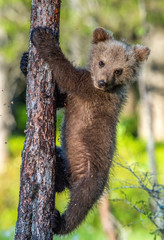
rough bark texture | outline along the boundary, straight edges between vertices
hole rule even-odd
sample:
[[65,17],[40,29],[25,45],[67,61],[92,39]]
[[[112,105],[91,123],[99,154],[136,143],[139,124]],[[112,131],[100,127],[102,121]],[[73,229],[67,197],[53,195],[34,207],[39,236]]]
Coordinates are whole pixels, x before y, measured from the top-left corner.
[[[52,78],[52,75],[44,61],[39,59],[35,48],[30,43],[27,83],[27,122],[26,137],[24,147],[22,154],[21,179],[18,212],[18,217],[16,227],[15,239],[23,239],[21,240],[30,239],[32,240],[37,239],[44,239],[48,240],[53,238],[51,226],[51,215],[54,208],[55,192],[55,127],[55,98],[54,94],[55,84]],[[59,38],[59,22],[60,4],[61,0],[32,0],[31,23],[31,30],[36,27],[39,26],[49,27],[55,31],[57,39]]]

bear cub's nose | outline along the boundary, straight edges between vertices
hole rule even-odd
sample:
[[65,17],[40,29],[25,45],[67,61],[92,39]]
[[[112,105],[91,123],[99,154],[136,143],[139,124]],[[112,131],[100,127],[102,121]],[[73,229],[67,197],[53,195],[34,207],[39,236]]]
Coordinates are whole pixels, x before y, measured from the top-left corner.
[[105,87],[106,84],[104,80],[99,80],[98,83],[99,88],[101,88]]

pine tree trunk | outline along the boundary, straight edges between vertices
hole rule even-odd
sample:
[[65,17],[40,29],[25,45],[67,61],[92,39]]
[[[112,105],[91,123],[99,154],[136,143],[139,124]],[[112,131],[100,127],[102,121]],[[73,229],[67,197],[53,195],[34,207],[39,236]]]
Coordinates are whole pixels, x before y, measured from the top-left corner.
[[[27,92],[26,96],[27,116],[26,136],[22,155],[21,178],[20,190],[19,197],[18,216],[15,235],[15,240],[19,239],[23,240],[28,239],[32,240],[37,239],[42,240],[52,240],[53,236],[51,226],[51,215],[54,208],[55,192],[55,124],[56,120],[55,115],[55,95],[54,97],[55,84],[52,78],[52,74],[49,70],[47,65],[40,59],[39,59],[35,48],[30,43],[29,54],[29,58],[27,82]],[[61,0],[32,0],[31,23],[31,30],[38,26],[47,27],[51,28],[55,31],[57,39],[59,38],[59,22],[60,6]]]

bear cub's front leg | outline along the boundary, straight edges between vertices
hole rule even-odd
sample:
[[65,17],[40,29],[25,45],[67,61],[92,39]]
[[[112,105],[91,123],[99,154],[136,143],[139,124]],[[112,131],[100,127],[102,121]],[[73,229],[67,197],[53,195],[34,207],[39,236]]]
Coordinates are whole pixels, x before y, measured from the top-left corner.
[[[67,95],[66,93],[62,93],[59,88],[57,84],[56,83],[55,91],[56,107],[57,109],[62,108],[66,106],[67,99]],[[27,68],[28,66],[29,52],[25,52],[22,57],[20,63],[20,68],[25,77],[27,77],[28,72]]]

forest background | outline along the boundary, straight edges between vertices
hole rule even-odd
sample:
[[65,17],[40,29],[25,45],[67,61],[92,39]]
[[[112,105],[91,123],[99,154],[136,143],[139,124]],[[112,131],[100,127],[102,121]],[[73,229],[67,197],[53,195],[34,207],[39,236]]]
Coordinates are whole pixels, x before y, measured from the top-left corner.
[[[117,39],[123,39],[134,44],[139,43],[148,46],[151,50],[150,58],[144,66],[137,82],[130,88],[128,101],[122,112],[117,132],[117,149],[110,178],[110,189],[106,191],[114,226],[119,234],[119,239],[137,240],[141,239],[148,240],[154,239],[158,230],[149,217],[151,211],[150,206],[150,197],[148,193],[138,188],[137,180],[129,169],[133,169],[138,176],[151,177],[147,172],[153,172],[151,187],[155,183],[164,184],[164,163],[163,159],[164,147],[164,54],[164,0],[95,0],[64,0],[61,5],[60,43],[63,51],[70,60],[77,65],[85,66],[88,58],[88,52],[93,30],[96,26],[101,26],[112,31]],[[21,57],[23,53],[28,50],[29,38],[30,18],[31,0],[0,0],[0,214],[0,239],[14,239],[14,232],[17,215],[17,210],[19,193],[20,175],[21,153],[25,137],[26,121],[26,81],[19,67]],[[77,231],[65,239],[99,239],[109,239],[103,229],[103,223],[101,217],[101,208],[97,205]],[[65,192],[57,197],[57,205],[62,211],[66,205],[69,193]],[[57,118],[57,144],[60,145],[60,128],[64,110],[59,110]],[[137,211],[135,206],[142,211]],[[147,214],[142,214],[143,209]]]

